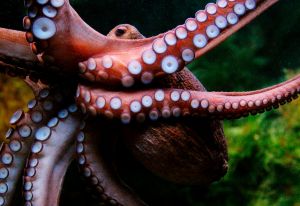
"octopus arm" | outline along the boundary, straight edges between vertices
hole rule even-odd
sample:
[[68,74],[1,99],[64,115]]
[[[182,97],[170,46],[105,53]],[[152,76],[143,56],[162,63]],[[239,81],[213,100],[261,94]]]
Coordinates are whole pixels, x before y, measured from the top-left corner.
[[223,119],[224,118],[237,118],[251,114],[255,114],[278,107],[279,105],[291,101],[297,97],[300,90],[300,76],[298,75],[292,79],[274,86],[260,90],[249,92],[211,92],[176,89],[155,89],[133,92],[120,92],[108,91],[101,89],[95,89],[84,86],[79,86],[77,93],[77,102],[80,104],[84,111],[88,111],[94,115],[100,114],[104,116],[119,118],[124,123],[128,123],[134,119],[140,121],[144,121],[147,117],[151,120],[156,120],[160,117],[168,118],[172,116],[178,117],[182,115],[185,116],[196,115],[212,117]]
[[33,53],[30,48],[30,44],[26,40],[26,36],[25,32],[2,28],[0,28],[0,73],[7,74],[14,77],[18,76],[24,79],[28,76],[33,80],[36,81],[39,79],[51,79],[53,75],[53,67],[51,68],[47,67],[44,63],[44,61]]
[[[37,53],[40,53],[44,59],[52,59],[54,63],[71,72],[77,67],[84,77],[92,81],[99,81],[108,84],[121,84],[126,87],[132,86],[135,80],[146,84],[150,83],[153,78],[163,76],[174,73],[184,68],[184,66],[214,47],[224,40],[237,30],[248,23],[279,0],[238,0],[234,1],[218,0],[215,4],[211,3],[207,4],[205,10],[201,10],[196,13],[195,18],[190,18],[186,20],[185,24],[179,26],[172,30],[154,37],[134,40],[108,38],[89,27],[79,16],[71,6],[67,0],[46,1],[28,1],[27,8],[28,6],[29,15],[24,22],[24,27],[28,29],[27,36],[33,36],[30,40],[36,47],[32,49]],[[56,5],[52,2],[60,2]],[[38,11],[31,14],[30,11]]]
[[108,205],[124,205],[139,206],[146,205],[121,181],[116,172],[112,164],[111,158],[113,155],[114,138],[112,137],[111,133],[107,132],[103,126],[102,130],[100,135],[97,126],[99,122],[95,123],[95,120],[86,123],[87,126],[78,134],[77,139],[77,143],[76,148],[78,163],[80,166],[83,175],[92,188],[97,197],[99,197],[100,200]]
[[64,103],[62,101],[63,95],[57,92],[53,89],[50,89],[40,83],[34,83],[27,79],[27,83],[32,87],[36,98],[28,102],[28,111],[19,110],[14,113],[10,120],[11,127],[7,132],[5,136],[6,140],[3,144],[0,155],[0,205],[11,205],[18,182],[26,162],[26,159],[30,151],[36,130],[41,126],[47,123],[52,116],[59,111]]
[[32,52],[29,44],[26,40],[24,32],[17,31],[9,29],[1,28],[0,29],[0,56],[2,60],[9,62],[15,62],[15,64],[17,64],[22,61],[24,61],[34,63],[38,62],[38,58]]
[[61,190],[64,177],[69,166],[74,157],[75,151],[74,138],[79,130],[82,117],[76,106],[72,106],[68,109],[61,110],[55,118],[49,122],[47,126],[45,125],[39,128],[35,134],[35,138],[33,142],[25,171],[23,187],[24,191],[25,205],[32,205],[55,206],[59,205],[59,197]]

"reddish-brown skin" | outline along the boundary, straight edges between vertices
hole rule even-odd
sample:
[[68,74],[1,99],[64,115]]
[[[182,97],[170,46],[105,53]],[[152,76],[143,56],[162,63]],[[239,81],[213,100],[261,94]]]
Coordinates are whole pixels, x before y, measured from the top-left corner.
[[[180,122],[176,121],[165,122],[149,123],[150,127],[142,127],[135,125],[124,126],[125,135],[121,135],[137,159],[141,161],[148,169],[162,177],[176,183],[183,184],[208,184],[221,178],[227,172],[228,164],[227,147],[225,137],[223,132],[222,123],[218,120],[212,120],[208,118],[193,117],[191,118],[183,118]],[[190,89],[201,91],[206,91],[202,85],[186,67],[180,72],[164,78],[156,84],[167,88]]]
[[[84,22],[66,0],[54,0],[44,3],[32,0],[26,0],[25,5],[29,12],[29,17],[24,18],[24,26],[27,34],[0,28],[0,72],[6,73],[12,76],[29,77],[27,80],[39,101],[30,111],[16,121],[16,129],[24,124],[29,125],[33,131],[40,131],[23,140],[20,132],[14,132],[8,139],[1,150],[0,157],[0,169],[9,169],[9,175],[0,180],[1,187],[8,185],[6,193],[0,195],[0,205],[11,205],[17,184],[28,155],[23,184],[25,205],[58,205],[62,181],[70,162],[76,157],[83,174],[105,204],[112,205],[146,205],[119,180],[112,161],[108,156],[112,154],[116,141],[122,139],[137,160],[155,174],[172,182],[183,184],[198,184],[207,185],[221,178],[226,172],[228,167],[227,147],[220,118],[236,118],[265,111],[296,98],[300,90],[300,80],[298,76],[284,83],[253,92],[207,92],[198,80],[184,65],[210,50],[279,0],[257,0],[256,8],[251,8],[251,0],[241,0],[231,1],[223,8],[220,2],[216,11],[211,6],[206,7],[207,20],[196,22],[197,30],[188,23],[166,33],[146,39],[132,25],[120,25],[112,30],[107,37],[95,31]],[[248,5],[246,13],[240,15],[237,23],[220,30],[220,34],[209,40],[204,48],[197,48],[192,39],[198,34],[212,35],[205,30],[215,22],[216,18],[221,15],[227,16],[233,12],[238,13],[241,5]],[[188,29],[187,36],[180,40],[182,33],[177,33],[176,45],[167,45],[166,51],[160,52],[165,43],[170,43],[166,35],[175,33],[181,30]],[[52,93],[57,88],[66,94],[60,98],[62,102],[56,105],[45,104],[46,98],[55,99]],[[151,50],[156,59],[151,63],[147,63],[141,56],[147,50]],[[179,66],[173,71],[168,70],[175,62],[162,63],[168,55],[172,55]],[[76,102],[82,109],[83,115],[74,104],[65,109],[66,104],[73,104],[75,93],[74,88],[78,85]],[[38,124],[32,124],[31,119],[39,119],[40,115],[33,115],[34,110],[39,110],[43,115]],[[50,94],[41,93],[40,85],[49,88]],[[22,146],[19,151],[11,151],[19,146],[13,140],[21,140]],[[45,4],[55,10],[43,11]],[[187,48],[193,56],[183,56]],[[158,45],[154,42],[163,38],[165,42]],[[58,118],[50,119],[59,109]],[[146,102],[142,101],[144,96],[150,96]],[[39,127],[48,127],[50,132],[43,130]],[[132,60],[136,60],[134,67],[130,67]],[[36,159],[40,164],[33,164]],[[36,55],[31,54],[30,47]],[[115,85],[109,89],[108,85]],[[108,147],[113,149],[108,152]],[[25,37],[30,44],[26,43]]]
[[[195,118],[186,118],[178,123],[178,121],[150,123],[144,127],[133,125],[123,126],[124,133],[120,133],[135,157],[139,160],[150,170],[162,177],[171,181],[182,184],[208,184],[212,181],[217,180],[225,174],[228,167],[227,163],[228,159],[227,152],[227,148],[221,122],[217,120],[212,120],[205,118],[193,117]],[[202,91],[207,91],[199,81],[186,67],[183,70],[175,74],[163,78],[155,83],[154,87],[173,88]],[[135,28],[125,32],[125,35],[129,33],[136,33]],[[112,32],[107,35],[115,36]],[[112,31],[117,31],[116,27]],[[187,159],[189,159],[189,163],[187,165]],[[183,154],[182,151],[188,151]]]
[[[169,46],[167,51],[162,54],[157,54],[157,60],[152,64],[148,65],[142,62],[141,56],[144,51],[152,48],[153,41],[163,37],[166,33],[153,37],[139,40],[110,39],[96,32],[83,22],[78,15],[72,8],[67,0],[63,7],[59,8],[57,16],[53,19],[56,25],[57,30],[55,35],[50,40],[40,40],[36,38],[29,39],[30,42],[35,42],[32,49],[38,53],[42,53],[43,58],[51,61],[69,72],[78,72],[74,70],[81,61],[84,63],[81,67],[86,68],[87,62],[89,58],[95,59],[98,63],[95,70],[89,71],[82,69],[85,77],[90,80],[102,81],[105,84],[121,84],[122,79],[129,74],[127,68],[128,63],[132,60],[136,60],[141,63],[144,72],[150,72],[154,77],[167,75],[160,68],[162,58],[169,54],[174,55],[178,60],[179,66],[178,71],[184,67],[184,62],[181,57],[182,48],[190,48],[196,52],[196,58],[203,54],[202,50],[207,50],[207,46],[202,49],[198,49],[192,45],[192,37],[197,33],[203,33],[207,26],[213,23],[217,15],[223,15],[227,14],[233,10],[233,6],[245,0],[237,0],[233,2],[228,2],[227,8],[218,8],[216,14],[208,15],[208,19],[203,23],[198,22],[198,30],[188,33],[188,37],[183,40],[178,40],[176,46]],[[227,27],[230,29],[223,29],[220,41],[227,37],[234,31],[247,23],[256,16],[279,0],[257,0],[258,6],[254,12],[240,17],[242,23]],[[101,66],[102,56],[108,56],[113,60],[113,64],[110,69],[106,69]],[[31,29],[33,22],[39,17],[44,15],[39,15],[26,21],[25,28]],[[208,47],[212,47],[220,42],[216,41],[211,40]],[[140,82],[141,74],[132,77]],[[38,10],[42,10],[42,6],[37,6]],[[167,33],[174,33],[174,30]],[[69,24],[65,25],[66,20]],[[32,35],[31,31],[28,32]],[[233,31],[231,29],[233,26]]]

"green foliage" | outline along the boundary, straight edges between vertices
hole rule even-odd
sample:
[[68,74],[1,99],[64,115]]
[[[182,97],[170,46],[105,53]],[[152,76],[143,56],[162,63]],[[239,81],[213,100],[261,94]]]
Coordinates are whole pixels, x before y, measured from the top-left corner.
[[299,179],[300,169],[300,147],[299,130],[300,122],[299,111],[300,101],[296,102],[284,107],[278,111],[264,114],[258,117],[240,121],[237,123],[226,123],[226,129],[229,142],[230,168],[229,173],[220,185],[224,185],[229,191],[226,196],[237,191],[240,197],[225,201],[231,204],[241,200],[249,205],[287,205],[300,204],[300,183]]
[[13,113],[15,111],[20,108],[22,108],[26,106],[29,99],[33,97],[33,95],[26,84],[23,81],[16,78],[8,78],[2,75],[0,75],[0,131],[1,137],[0,135],[0,140],[3,140],[4,136],[1,134],[5,134],[6,131],[9,126],[9,121],[10,117]]
[[293,205],[300,204],[300,141],[299,137],[300,131],[300,102],[296,101],[278,110],[255,117],[232,122],[226,122],[225,130],[228,137],[230,164],[229,172],[222,182],[213,186],[212,191],[214,187],[222,187],[221,194],[215,194],[216,196],[224,196],[225,205],[237,205],[243,203],[243,205],[255,205],[259,206],[270,205]]
[[[201,59],[194,62],[191,66],[192,71],[201,79],[206,87],[210,90],[224,91],[225,90],[229,91],[238,90],[253,89],[259,85],[261,85],[268,81],[264,71],[270,60],[265,56],[258,54],[260,49],[265,48],[264,46],[265,40],[260,27],[254,27],[254,26],[246,30],[248,34],[241,38],[244,34],[240,33],[230,38],[216,50],[206,55]],[[255,81],[250,77],[255,77]],[[225,53],[227,57],[224,57]]]
[[[221,90],[230,91],[237,90],[241,91],[260,88],[283,80],[283,68],[297,68],[300,64],[300,59],[298,55],[300,52],[300,23],[300,1],[290,0],[286,0],[278,3],[271,9],[258,18],[250,24],[234,35],[221,45],[216,48],[193,63],[190,67],[192,70],[209,90]],[[288,11],[294,11],[289,13]]]

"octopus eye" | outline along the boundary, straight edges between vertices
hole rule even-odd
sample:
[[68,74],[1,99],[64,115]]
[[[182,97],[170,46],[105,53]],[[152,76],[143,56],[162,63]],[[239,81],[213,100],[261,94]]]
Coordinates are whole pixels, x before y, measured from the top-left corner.
[[120,37],[121,36],[125,34],[126,32],[126,28],[118,28],[115,32],[116,36]]

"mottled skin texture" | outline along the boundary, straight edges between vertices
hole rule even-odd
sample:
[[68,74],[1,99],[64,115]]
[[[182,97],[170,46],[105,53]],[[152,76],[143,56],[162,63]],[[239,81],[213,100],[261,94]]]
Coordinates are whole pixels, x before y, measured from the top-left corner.
[[[70,163],[76,159],[83,175],[101,204],[112,205],[146,205],[120,180],[113,157],[116,142],[122,140],[136,159],[156,175],[173,182],[181,184],[189,184],[208,185],[224,176],[228,167],[227,147],[220,119],[235,118],[263,112],[295,99],[300,91],[300,77],[298,76],[281,84],[253,92],[208,92],[185,65],[213,48],[275,3],[278,0],[248,0],[224,1],[218,1],[217,5],[209,4],[204,12],[207,18],[188,19],[186,23],[168,32],[154,37],[146,38],[133,26],[126,24],[115,27],[106,37],[90,28],[79,16],[67,0],[43,1],[25,0],[25,6],[28,10],[28,16],[24,18],[24,27],[27,33],[2,29],[0,33],[0,71],[9,75],[25,78],[35,94],[36,102],[29,102],[29,111],[24,113],[19,111],[13,115],[11,122],[14,130],[6,135],[7,139],[1,150],[0,177],[0,205],[12,205],[23,169],[23,191],[25,205],[52,206],[58,205],[63,180]],[[207,40],[195,41],[195,35],[206,34]],[[224,26],[224,21],[219,22],[216,28],[217,18],[226,16],[225,22],[232,23]],[[146,96],[150,98],[145,102],[141,99]]]

